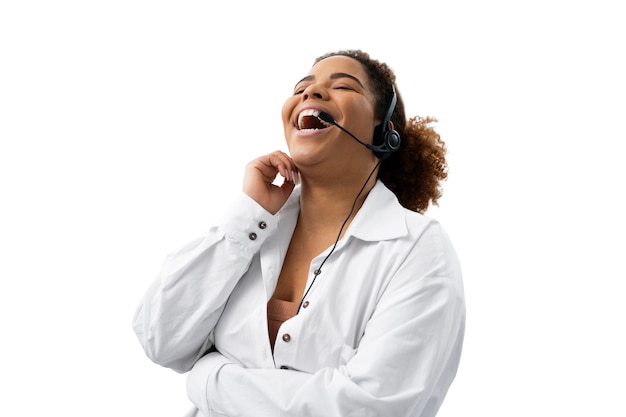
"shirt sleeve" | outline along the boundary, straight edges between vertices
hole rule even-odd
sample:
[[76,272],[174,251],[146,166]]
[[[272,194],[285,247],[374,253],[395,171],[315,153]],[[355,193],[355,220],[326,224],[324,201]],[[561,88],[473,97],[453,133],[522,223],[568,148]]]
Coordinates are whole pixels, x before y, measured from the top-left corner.
[[148,357],[156,363],[180,372],[187,372],[198,359],[210,349],[213,343],[212,332],[231,292],[248,268],[254,255],[258,252],[262,244],[277,228],[277,218],[266,211],[243,192],[218,227],[211,228],[208,233],[167,257],[159,273],[145,294],[136,311],[133,322],[133,328]]
[[427,248],[414,251],[389,283],[368,323],[355,355],[345,365],[338,368],[324,368],[312,373],[279,369],[248,369],[231,362],[216,351],[199,360],[190,373],[187,380],[188,397],[206,416],[257,416],[261,415],[282,416],[348,417],[365,416],[434,416],[456,374],[461,352],[465,321],[465,306],[459,266],[451,247],[443,235],[432,229]]

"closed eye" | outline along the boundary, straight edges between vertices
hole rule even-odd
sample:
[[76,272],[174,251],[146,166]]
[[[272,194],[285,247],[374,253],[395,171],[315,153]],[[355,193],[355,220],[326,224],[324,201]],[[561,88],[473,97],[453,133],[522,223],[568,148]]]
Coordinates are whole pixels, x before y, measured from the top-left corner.
[[299,95],[303,93],[306,89],[308,86],[308,84],[298,84],[294,90],[294,95]]

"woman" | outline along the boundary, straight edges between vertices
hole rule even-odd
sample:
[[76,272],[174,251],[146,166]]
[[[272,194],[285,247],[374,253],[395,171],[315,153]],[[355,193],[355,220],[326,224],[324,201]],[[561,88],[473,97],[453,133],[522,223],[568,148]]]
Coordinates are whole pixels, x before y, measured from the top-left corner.
[[[318,58],[308,74],[298,82],[282,109],[285,136],[290,155],[277,151],[250,162],[246,168],[242,194],[227,216],[206,234],[167,259],[136,313],[134,328],[148,356],[157,363],[180,372],[190,371],[187,381],[188,395],[195,407],[188,416],[435,416],[457,371],[464,330],[465,308],[460,268],[450,241],[438,223],[420,214],[440,197],[440,182],[446,178],[445,147],[428,124],[430,120],[406,119],[402,99],[396,96],[394,72],[361,51],[339,51]],[[273,183],[279,174],[286,179],[280,186]]]

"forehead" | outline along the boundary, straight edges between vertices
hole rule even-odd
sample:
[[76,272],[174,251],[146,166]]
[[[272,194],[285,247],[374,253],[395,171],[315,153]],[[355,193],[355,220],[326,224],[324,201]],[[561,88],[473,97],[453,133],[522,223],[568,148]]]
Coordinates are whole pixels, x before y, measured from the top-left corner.
[[364,86],[369,86],[369,78],[363,66],[360,62],[353,58],[345,56],[331,56],[320,61],[313,66],[309,72],[309,75],[313,75],[319,77],[329,76],[334,73],[343,73],[351,75],[359,79]]

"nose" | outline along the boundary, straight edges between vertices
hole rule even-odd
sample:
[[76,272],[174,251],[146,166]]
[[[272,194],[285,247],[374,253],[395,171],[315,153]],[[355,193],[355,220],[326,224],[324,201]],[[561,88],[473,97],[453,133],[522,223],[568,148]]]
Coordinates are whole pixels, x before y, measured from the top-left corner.
[[306,88],[303,92],[303,99],[306,100],[311,99],[309,98],[326,99],[327,97],[327,91],[323,87],[316,83],[313,83],[306,87]]

